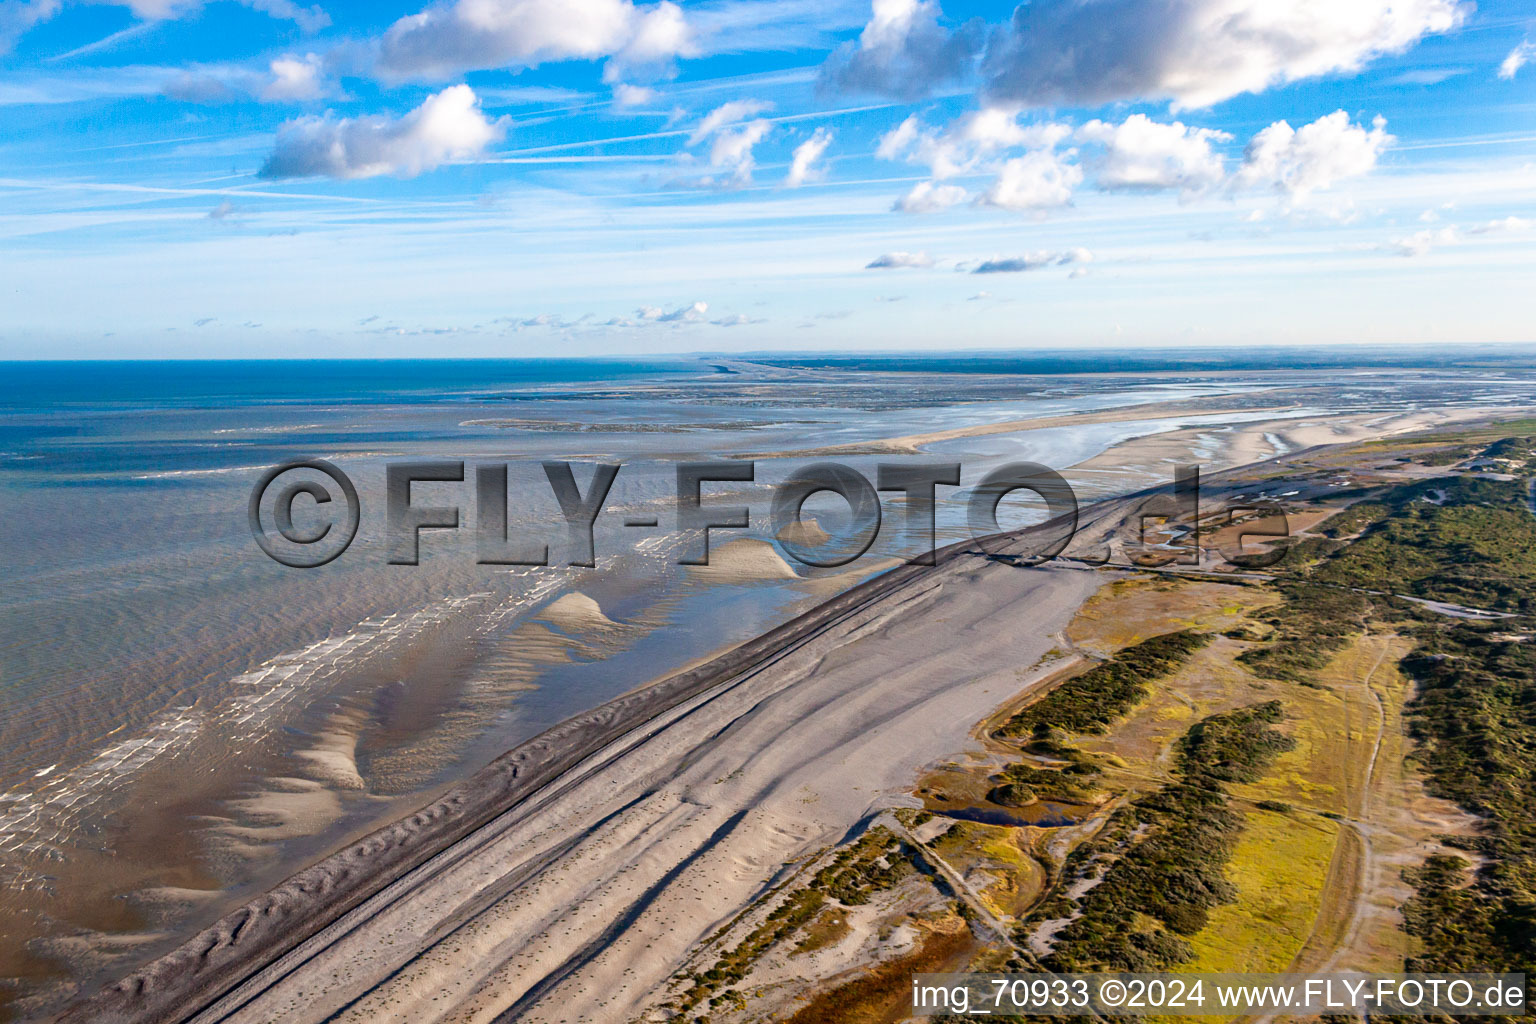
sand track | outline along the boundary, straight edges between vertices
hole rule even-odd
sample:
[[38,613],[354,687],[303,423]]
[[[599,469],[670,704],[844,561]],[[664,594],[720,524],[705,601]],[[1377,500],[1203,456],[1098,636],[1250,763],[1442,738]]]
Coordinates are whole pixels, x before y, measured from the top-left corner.
[[[622,865],[611,873],[612,893],[628,890],[637,865],[681,862],[699,889],[723,874],[751,881],[733,888],[730,906],[744,905],[787,860],[842,836],[876,808],[878,794],[898,792],[925,761],[964,747],[970,726],[1018,688],[1017,671],[1032,664],[1099,577],[1071,569],[1021,570],[979,556],[969,544],[942,551],[938,567],[899,567],[724,655],[574,718],[510,752],[444,797],[321,862],[229,915],[182,946],[64,1014],[64,1021],[319,1020],[360,1010],[377,983],[401,990],[405,935],[439,936],[422,949],[445,947],[509,898],[526,899],[529,879],[566,875],[588,845],[597,861]],[[485,962],[504,966],[481,981],[485,1004],[504,1010],[529,987],[509,976],[544,978],[577,953],[577,945],[555,957],[551,948],[526,950],[514,970],[506,949],[486,949]],[[604,820],[648,817],[656,834],[629,853],[607,850],[625,832]],[[565,885],[562,906],[611,922],[618,905]],[[374,923],[402,904],[415,909],[409,929],[378,938]],[[715,764],[713,781],[734,780],[731,800],[721,803],[703,778],[675,775]],[[676,960],[694,938],[691,920],[669,926]],[[320,1016],[299,1010],[321,987],[335,993]],[[550,919],[549,927],[592,938],[591,923]],[[587,817],[570,816],[569,796],[587,793]],[[966,620],[993,623],[969,638],[954,624]],[[807,719],[842,724],[823,736],[806,728]],[[904,614],[936,600],[946,603],[947,613]],[[861,785],[854,764],[881,779],[884,788]],[[995,628],[1002,614],[1014,614],[1018,633]],[[657,899],[624,912],[642,921]],[[583,832],[573,843],[565,820],[581,820]],[[710,840],[744,806],[751,812]],[[365,944],[359,957],[334,951]],[[384,964],[381,952],[395,950],[397,962]],[[639,771],[636,754],[654,757]],[[957,676],[955,659],[973,666]],[[653,792],[633,789],[647,779]]]
[[[1031,666],[1052,642],[1039,627],[1063,623],[1097,578],[1069,570],[1020,570],[976,560],[845,622],[790,655],[676,711],[642,739],[614,744],[490,840],[443,854],[444,868],[367,914],[243,1005],[201,1015],[197,1021],[366,1021],[619,1020],[643,1010],[693,947],[759,897],[792,863],[838,840],[891,802],[924,763],[964,746],[975,720],[1017,685],[1016,671]],[[995,618],[1010,611],[1036,628],[999,631]]]

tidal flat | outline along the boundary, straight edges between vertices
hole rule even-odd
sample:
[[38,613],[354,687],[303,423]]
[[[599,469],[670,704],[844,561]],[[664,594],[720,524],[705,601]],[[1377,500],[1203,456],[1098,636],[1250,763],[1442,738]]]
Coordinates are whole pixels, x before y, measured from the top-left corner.
[[[787,558],[765,526],[772,484],[822,448],[868,475],[899,450],[964,464],[962,487],[939,502],[937,543],[963,539],[965,487],[993,467],[1024,458],[1060,468],[1088,501],[1167,482],[1181,460],[1216,470],[1322,443],[1389,435],[1536,407],[1536,379],[1436,371],[1324,374],[1300,371],[1066,376],[871,372],[742,364],[611,368],[561,379],[439,380],[430,387],[308,384],[293,395],[210,386],[145,402],[107,391],[8,407],[0,418],[8,550],[22,551],[15,574],[0,582],[6,713],[0,721],[0,870],[5,873],[0,969],[14,1016],[43,1014],[154,957],[306,865],[439,798],[502,753],[583,711],[749,640],[900,563],[915,551],[899,514],[888,514],[866,558],[836,572],[813,572]],[[463,530],[424,535],[422,565],[390,566],[384,554],[383,466],[402,457],[512,462],[515,527],[550,539],[555,567],[488,567],[475,564],[470,493],[434,483],[423,499],[466,506]],[[358,481],[364,512],[358,543],[329,568],[297,573],[268,562],[252,543],[243,512],[250,487],[264,467],[299,457],[326,457]],[[749,505],[757,529],[715,536],[723,560],[705,572],[676,565],[690,538],[669,529],[678,460],[756,460],[756,481],[711,489],[711,502]],[[548,458],[624,465],[598,530],[596,567],[562,566],[564,527],[537,463]],[[846,514],[830,501],[806,512],[835,535]],[[650,513],[661,525],[641,534],[618,525],[625,515]],[[1004,509],[1005,526],[1025,526],[1039,513],[1024,504]]]

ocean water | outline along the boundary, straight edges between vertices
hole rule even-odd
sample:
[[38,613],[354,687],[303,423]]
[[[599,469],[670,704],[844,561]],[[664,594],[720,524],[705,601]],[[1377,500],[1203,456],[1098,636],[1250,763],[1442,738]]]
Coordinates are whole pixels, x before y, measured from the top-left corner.
[[[963,462],[967,487],[993,466],[1022,458],[1065,469],[1125,439],[1187,425],[1275,417],[1265,396],[1284,389],[1294,415],[1314,415],[1339,393],[1338,374],[1053,376],[754,366],[729,360],[0,364],[0,920],[0,978],[25,1010],[107,977],[313,857],[399,813],[543,728],[680,665],[753,635],[913,551],[889,510],[869,555],[843,573],[793,571],[766,542],[771,486],[814,449],[1034,417],[1221,396],[1248,410],[1216,417],[1169,413],[1141,420],[937,441],[926,458]],[[385,465],[405,458],[509,463],[511,531],[550,546],[551,567],[477,565],[473,482],[417,484],[412,501],[462,507],[461,529],[423,533],[421,565],[390,565],[384,511]],[[327,458],[355,480],[362,510],[357,541],[323,568],[299,571],[268,560],[251,537],[246,504],[261,473],[280,462]],[[674,528],[675,464],[683,460],[756,458],[755,482],[709,487],[711,504],[748,504],[759,544],[741,564],[701,573],[676,564],[698,536]],[[1367,374],[1350,378],[1350,409],[1404,409],[1422,401],[1465,404],[1536,397],[1525,375]],[[571,566],[562,517],[539,463],[547,458],[623,465],[597,529],[597,567]],[[964,535],[964,489],[939,507],[939,543]],[[548,609],[571,592],[594,601],[601,617],[579,614]],[[841,459],[873,478],[879,456],[854,453]],[[835,533],[841,513],[824,501],[811,510]],[[124,953],[114,935],[154,936]],[[630,516],[656,516],[656,528],[623,526]],[[741,532],[715,534],[716,551]]]

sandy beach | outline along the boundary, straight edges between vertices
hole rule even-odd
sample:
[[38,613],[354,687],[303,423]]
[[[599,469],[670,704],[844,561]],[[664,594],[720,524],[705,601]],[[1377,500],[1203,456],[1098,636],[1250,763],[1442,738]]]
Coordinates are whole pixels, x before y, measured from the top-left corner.
[[[942,549],[936,567],[902,566],[846,591],[764,635],[569,720],[507,753],[438,800],[316,864],[64,1015],[66,1022],[275,1021],[609,1021],[643,1018],[692,951],[794,869],[893,807],[915,805],[911,782],[924,768],[966,746],[976,723],[1050,674],[1040,663],[1078,607],[1110,576],[1067,565],[1022,569],[964,542]],[[1379,436],[1486,416],[1480,409],[1243,423],[1217,432],[1216,465],[1273,457],[1278,450]],[[1189,458],[1200,429],[1135,438],[1078,469],[1139,470]],[[568,594],[540,615],[573,630],[602,631],[612,625],[595,601]],[[1101,545],[1140,496],[1084,508],[1078,538],[1082,545]],[[743,577],[772,575],[771,548],[737,541],[718,568]],[[1007,536],[1008,550],[1023,550],[1027,532]]]
[[[1101,577],[1072,568],[1022,569],[985,557],[968,542],[943,549],[936,567],[902,567],[855,587],[746,645],[571,719],[505,755],[439,800],[315,865],[67,1013],[65,1021],[420,1019],[429,1005],[434,1019],[492,1019],[513,1006],[528,1019],[569,1018],[578,996],[594,1021],[637,1009],[692,945],[763,890],[787,864],[832,842],[891,804],[919,767],[961,744],[975,721],[1026,684],[1026,675]],[[591,620],[591,608],[572,601],[557,611]]]

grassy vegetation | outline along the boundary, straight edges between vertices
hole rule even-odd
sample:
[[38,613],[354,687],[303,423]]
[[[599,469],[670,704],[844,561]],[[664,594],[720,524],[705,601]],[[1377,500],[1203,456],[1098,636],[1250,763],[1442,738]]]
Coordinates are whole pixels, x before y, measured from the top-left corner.
[[1366,501],[1357,503],[1329,518],[1318,531],[1325,536],[1336,540],[1355,536],[1384,520],[1392,511],[1390,506],[1377,502]]
[[1497,459],[1519,464],[1519,468],[1524,468],[1525,464],[1536,458],[1536,436],[1513,436],[1500,439],[1487,446],[1481,453],[1481,458]]
[[[1100,882],[1086,893],[1078,905],[1079,916],[1060,933],[1048,966],[1059,971],[1119,970],[1155,971],[1188,961],[1195,953],[1187,938],[1205,929],[1213,908],[1233,901],[1238,893],[1223,873],[1245,824],[1241,815],[1230,809],[1226,784],[1256,780],[1276,755],[1290,747],[1290,739],[1272,727],[1283,716],[1279,702],[1269,702],[1205,718],[1188,731],[1176,748],[1176,780],[1116,813],[1098,838],[1076,849],[1067,868],[1081,877],[1102,870]],[[1059,905],[1041,913],[1060,913]]]
[[1264,612],[1260,619],[1274,628],[1274,643],[1242,653],[1237,660],[1261,677],[1306,683],[1363,628],[1372,604],[1366,596],[1333,587],[1319,586],[1303,581],[1278,584],[1284,602]]
[[1498,626],[1464,624],[1424,628],[1419,649],[1403,663],[1403,669],[1417,681],[1422,691],[1410,710],[1412,731],[1422,744],[1420,757],[1429,774],[1431,789],[1482,817],[1484,834],[1469,844],[1487,860],[1468,885],[1468,862],[1459,858],[1434,857],[1411,877],[1419,892],[1403,910],[1409,931],[1424,940],[1424,951],[1412,961],[1414,970],[1522,969],[1536,962],[1536,655],[1527,641],[1493,639]]
[[1359,538],[1325,560],[1308,574],[1317,582],[1378,590],[1503,612],[1536,614],[1536,517],[1531,514],[1524,482],[1459,477],[1426,481],[1392,488],[1376,500],[1391,511]]
[[1299,820],[1281,812],[1246,814],[1244,829],[1232,852],[1227,874],[1236,891],[1234,900],[1211,910],[1208,926],[1189,939],[1194,957],[1179,969],[1194,972],[1283,972],[1310,935],[1322,898],[1322,891],[1337,838],[1337,827],[1314,818]]
[[1147,683],[1172,673],[1209,642],[1209,634],[1181,631],[1156,636],[1121,651],[1109,660],[1063,683],[1013,716],[998,729],[999,736],[1020,737],[1060,729],[1070,733],[1102,733],[1113,722],[1147,695]]
[[926,933],[919,948],[912,953],[877,966],[855,980],[822,993],[788,1019],[788,1024],[884,1024],[888,1021],[904,1019],[911,1004],[911,977],[915,974],[957,969],[955,965],[975,943],[968,928],[951,931],[931,931]]
[[914,871],[910,850],[891,832],[882,826],[867,831],[857,842],[839,852],[830,863],[817,872],[808,885],[789,894],[772,912],[735,947],[721,955],[713,966],[692,976],[693,986],[679,999],[678,1010],[692,1012],[707,1000],[710,1008],[725,1009],[740,999],[726,989],[745,978],[760,957],[777,944],[787,940],[823,916],[824,909],[866,904],[875,893],[889,888]]
[[1068,803],[1082,803],[1092,799],[1096,791],[1092,778],[1101,773],[1101,769],[1088,761],[1071,764],[1063,769],[1043,769],[1024,764],[1013,764],[1004,769],[1000,775],[1001,783],[990,792],[988,797],[992,802],[1008,807],[1023,807],[1040,800]]
[[[1481,834],[1470,839],[1444,836],[1448,845],[1467,847],[1469,858],[1436,855],[1405,875],[1417,892],[1403,909],[1405,930],[1420,940],[1421,950],[1406,963],[1414,971],[1519,971],[1536,961],[1536,656],[1528,639],[1536,630],[1536,517],[1531,514],[1526,483],[1458,476],[1432,479],[1358,495],[1366,500],[1329,521],[1327,534],[1343,543],[1298,568],[1280,589],[1285,603],[1266,614],[1282,639],[1271,647],[1248,652],[1242,658],[1258,675],[1303,681],[1370,616],[1391,616],[1416,645],[1399,667],[1419,688],[1406,713],[1430,790],[1481,817]],[[1507,471],[1519,472],[1536,451],[1532,436],[1465,437],[1462,447],[1443,450],[1443,465],[1473,456],[1513,460]],[[1349,586],[1511,613],[1514,617],[1494,622],[1469,621],[1348,592]]]

